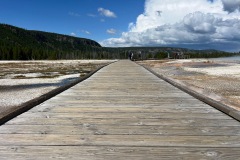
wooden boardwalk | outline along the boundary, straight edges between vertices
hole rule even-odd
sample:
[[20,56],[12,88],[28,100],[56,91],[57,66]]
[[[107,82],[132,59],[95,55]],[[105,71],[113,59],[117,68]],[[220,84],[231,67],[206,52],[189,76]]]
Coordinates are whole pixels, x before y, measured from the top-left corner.
[[228,159],[233,160],[240,159],[240,123],[232,118],[194,98],[153,75],[142,67],[130,61],[125,60],[114,63],[102,69],[88,79],[67,90],[53,98],[13,119],[0,127],[0,159],[78,159],[115,159],[141,159],[143,160],[152,159]]

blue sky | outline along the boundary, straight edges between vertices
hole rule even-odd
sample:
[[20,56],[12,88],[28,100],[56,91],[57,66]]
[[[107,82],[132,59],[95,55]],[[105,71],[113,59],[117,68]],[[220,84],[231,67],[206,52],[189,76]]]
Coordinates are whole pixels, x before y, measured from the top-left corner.
[[[99,41],[112,37],[119,37],[122,31],[128,31],[128,24],[135,21],[137,16],[144,11],[144,0],[0,0],[0,23],[5,23],[20,27],[31,30],[38,30],[58,33],[70,35],[70,34],[74,34],[78,37],[83,37],[93,39]],[[113,17],[102,14],[106,9],[114,13],[116,17]],[[99,10],[100,8],[105,9],[103,10]],[[108,29],[110,33],[107,32]]]
[[148,0],[59,0],[0,0],[0,23],[4,23],[20,27],[31,30],[38,30],[63,34],[92,39],[98,41],[102,46],[115,47],[140,46],[164,46],[183,47],[197,49],[216,49],[230,51],[240,51],[240,0]]

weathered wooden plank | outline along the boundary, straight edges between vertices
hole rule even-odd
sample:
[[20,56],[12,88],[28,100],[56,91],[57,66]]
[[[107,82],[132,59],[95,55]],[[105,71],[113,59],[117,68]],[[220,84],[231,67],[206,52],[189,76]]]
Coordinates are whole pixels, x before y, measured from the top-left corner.
[[[136,94],[134,95],[129,94],[129,95],[125,93],[117,94],[114,92],[112,92],[107,94],[105,92],[104,96],[103,93],[98,93],[101,95],[93,94],[87,94],[81,95],[81,93],[76,93],[75,95],[71,96],[61,96],[61,100],[60,98],[59,101],[64,101],[65,99],[78,100],[79,98],[84,99],[92,99],[96,100],[101,99],[113,99],[111,100],[119,99],[119,98],[123,100],[129,100],[136,99],[136,98],[140,101],[148,100],[148,101],[152,100],[159,101],[157,102],[161,103],[161,100],[165,99],[169,100],[170,99],[179,100],[177,99],[191,100],[194,98],[187,96],[185,97],[180,94],[175,93],[171,94],[171,93],[160,95],[158,96],[157,94],[151,96],[146,94],[142,94],[138,93],[139,95]],[[159,94],[161,94],[160,92]]]
[[[118,96],[112,97],[108,96],[102,97],[104,96],[95,96],[97,97],[89,96],[75,96],[74,98],[66,96],[63,98],[62,98],[55,102],[56,103],[64,102],[69,103],[73,103],[71,104],[77,103],[80,101],[84,103],[89,102],[90,104],[93,100],[97,102],[112,102],[126,103],[130,103],[134,101],[135,101],[142,104],[149,103],[155,103],[159,104],[164,103],[179,103],[186,104],[186,101],[190,103],[197,102],[197,100],[190,97],[186,98],[180,97],[143,97],[145,98],[141,97],[139,98],[127,96]],[[114,94],[113,92],[112,94]],[[52,103],[54,103],[53,101]]]
[[79,160],[84,159],[95,159],[99,160],[99,159],[103,160],[108,159],[110,160],[115,159],[127,159],[136,160],[143,159],[141,160],[150,159],[162,159],[166,160],[179,159],[222,159],[226,160],[239,159],[240,155],[240,148],[195,148],[159,147],[129,147],[101,146],[97,147],[91,146],[19,146],[5,147],[0,146],[1,159],[8,160],[10,156],[12,160],[13,159],[33,159],[33,157],[37,160],[53,158],[51,159],[74,159]]
[[103,160],[110,159],[108,160],[117,159],[117,160],[128,159],[134,160],[159,159],[169,160],[176,159],[187,159],[191,160],[196,159],[214,159],[235,160],[239,159],[240,155],[240,148],[202,148],[164,147],[127,147],[105,146],[52,146],[0,146],[0,151],[1,159],[5,160],[9,160],[9,156],[12,159],[34,159],[38,160],[47,159],[64,159],[83,160],[87,159],[89,160],[93,159],[98,160]]
[[206,105],[206,104],[201,103],[197,104],[196,103],[190,104],[180,104],[172,103],[166,104],[168,103],[162,104],[157,103],[155,104],[150,104],[152,103],[146,104],[135,103],[133,104],[125,104],[123,103],[117,104],[101,103],[95,103],[93,100],[92,103],[83,103],[75,104],[70,103],[66,104],[64,102],[58,103],[50,101],[47,106],[45,104],[32,109],[29,111],[33,111],[44,108],[50,108],[57,109],[62,107],[63,108],[70,108],[72,107],[77,108],[75,107],[79,108],[79,109],[88,107],[89,108],[97,108],[95,107],[102,108],[120,108],[118,109],[125,108],[136,108],[141,110],[142,109],[152,109],[156,108],[157,110],[159,107],[160,111],[162,109],[166,109],[175,110],[173,109],[179,110],[183,110],[190,109],[195,110],[195,109],[199,110],[204,109],[212,111],[220,113],[219,112],[219,111]]
[[240,128],[235,126],[227,126],[207,127],[185,126],[131,126],[117,125],[119,126],[113,125],[96,125],[87,124],[83,125],[6,125],[1,127],[0,134],[53,134],[76,135],[164,135],[187,136],[185,135],[194,136],[215,135],[220,136],[235,136],[240,135]]
[[[179,99],[179,100],[174,101],[169,99],[169,101],[167,101],[167,99],[161,101],[161,103],[159,103],[159,101],[155,100],[157,101],[136,101],[136,99],[128,100],[119,99],[113,100],[104,99],[100,100],[101,99],[97,100],[89,99],[88,100],[82,99],[78,99],[74,100],[68,100],[56,102],[50,102],[53,104],[59,104],[68,103],[72,105],[81,105],[90,104],[95,105],[99,104],[106,105],[112,104],[113,106],[116,105],[122,105],[126,104],[127,105],[132,105],[130,104],[136,105],[138,104],[139,106],[143,105],[156,106],[168,104],[169,105],[180,104],[188,106],[190,108],[192,107],[187,104],[183,102],[185,101]],[[188,100],[189,103],[197,103],[197,101],[195,100]],[[66,104],[64,105],[67,106]]]
[[0,137],[1,145],[7,145],[5,146],[14,145],[31,145],[35,146],[50,145],[65,145],[69,146],[76,145],[82,145],[105,146],[129,146],[162,147],[162,146],[169,147],[220,147],[218,146],[225,147],[240,147],[240,140],[239,136],[173,136],[151,135],[67,135],[45,134],[31,134],[31,138],[28,134],[2,134]]
[[147,125],[158,126],[163,126],[167,125],[172,126],[197,126],[201,127],[208,126],[239,126],[239,122],[231,119],[229,120],[215,120],[209,121],[211,120],[202,118],[200,119],[192,118],[176,119],[172,118],[166,119],[137,119],[133,118],[123,119],[108,119],[88,118],[90,119],[82,118],[53,118],[49,117],[41,118],[35,117],[37,118],[25,118],[20,116],[16,119],[13,119],[5,124],[24,125],[67,125],[71,124],[78,125],[90,124],[97,125],[125,125],[134,126],[138,125],[143,126]]
[[102,106],[101,108],[100,104],[98,107],[90,105],[81,106],[77,105],[73,106],[47,105],[49,106],[44,106],[35,108],[29,111],[29,113],[47,112],[51,111],[51,113],[113,113],[111,112],[118,113],[160,113],[165,112],[166,114],[169,113],[184,113],[188,114],[197,113],[202,113],[215,114],[213,113],[222,114],[226,115],[225,114],[218,111],[218,110],[211,108],[199,108],[191,107],[193,108],[173,107],[132,107],[131,105],[122,107],[121,105],[112,107],[111,105],[107,106]]
[[215,113],[210,114],[202,113],[183,113],[173,114],[165,112],[158,112],[152,113],[154,112],[149,113],[135,112],[130,113],[126,112],[121,113],[117,112],[101,113],[97,113],[93,112],[87,113],[80,113],[82,112],[74,113],[51,113],[42,112],[34,113],[30,112],[23,115],[26,119],[31,118],[38,118],[36,117],[43,118],[47,117],[52,118],[85,118],[90,119],[88,118],[105,119],[114,119],[112,118],[121,119],[127,119],[131,118],[136,119],[155,119],[168,118],[168,119],[172,118],[177,119],[194,118],[201,119],[201,118],[213,120],[224,119],[232,120],[232,118],[227,116],[223,114]]

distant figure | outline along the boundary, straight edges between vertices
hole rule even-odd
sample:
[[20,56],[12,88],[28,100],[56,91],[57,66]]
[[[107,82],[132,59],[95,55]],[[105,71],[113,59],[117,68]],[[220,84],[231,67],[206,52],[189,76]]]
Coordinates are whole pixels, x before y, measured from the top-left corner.
[[129,52],[128,57],[131,61],[131,56],[132,56],[131,52]]
[[133,57],[134,55],[132,51],[131,55],[131,59],[133,62]]

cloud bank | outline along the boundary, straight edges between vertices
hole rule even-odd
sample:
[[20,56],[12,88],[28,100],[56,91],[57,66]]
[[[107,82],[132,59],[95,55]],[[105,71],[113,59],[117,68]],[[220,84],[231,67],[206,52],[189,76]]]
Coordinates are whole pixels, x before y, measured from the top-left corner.
[[237,10],[240,11],[240,0],[222,0],[224,8],[224,10],[229,12],[233,12]]
[[217,49],[233,51],[234,50],[240,50],[240,0],[193,0],[195,1],[187,0],[146,0],[144,13],[143,13],[137,17],[136,22],[129,23],[129,30],[122,33],[121,37],[108,39],[101,42],[103,46],[119,47],[120,46],[170,46],[185,47],[199,49],[213,48]]

